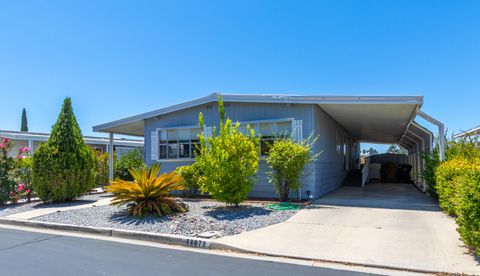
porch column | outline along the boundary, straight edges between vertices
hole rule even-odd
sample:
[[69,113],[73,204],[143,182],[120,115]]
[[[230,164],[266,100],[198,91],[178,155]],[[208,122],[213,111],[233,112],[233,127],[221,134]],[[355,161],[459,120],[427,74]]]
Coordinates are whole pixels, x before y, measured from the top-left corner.
[[439,155],[440,161],[443,161],[445,157],[445,131],[444,124],[430,116],[425,113],[421,111],[418,111],[418,115],[426,120],[431,123],[437,126],[438,127],[439,143]]
[[28,142],[28,146],[30,149],[30,153],[33,153],[34,149],[34,144],[33,140],[29,139]]
[[109,180],[112,181],[113,179],[113,175],[114,157],[114,146],[113,148],[114,135],[111,131],[109,134],[109,142],[108,146],[109,158]]

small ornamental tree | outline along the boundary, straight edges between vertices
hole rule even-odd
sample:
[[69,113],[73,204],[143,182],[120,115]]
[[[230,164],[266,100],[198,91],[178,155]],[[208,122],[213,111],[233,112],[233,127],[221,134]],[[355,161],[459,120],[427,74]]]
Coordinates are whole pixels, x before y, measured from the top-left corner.
[[280,138],[276,139],[270,151],[266,161],[270,169],[271,170],[266,173],[270,183],[274,185],[276,190],[279,195],[282,202],[288,201],[289,197],[290,191],[299,189],[301,186],[301,181],[300,181],[305,165],[317,159],[320,153],[315,154],[312,151],[313,146],[318,138],[318,137],[313,138],[311,136],[299,143],[298,143],[289,138]]
[[73,112],[71,99],[66,97],[56,123],[53,127],[51,135],[48,142],[40,145],[33,155],[33,182],[34,190],[41,200],[46,201],[66,201],[71,200],[87,192],[95,186],[95,157],[93,151],[84,143],[81,132]]
[[[218,97],[218,107],[220,115],[220,125],[218,131],[215,127],[212,132],[212,136],[205,138],[203,133],[199,135],[200,145],[199,154],[197,157],[196,164],[202,173],[199,183],[200,191],[204,193],[209,193],[214,199],[237,206],[247,198],[248,194],[251,190],[255,180],[254,176],[258,169],[259,140],[252,129],[247,128],[246,135],[239,131],[239,123],[234,123],[229,119],[225,119],[225,112],[222,99]],[[200,112],[199,117],[200,128],[204,128],[203,116]]]

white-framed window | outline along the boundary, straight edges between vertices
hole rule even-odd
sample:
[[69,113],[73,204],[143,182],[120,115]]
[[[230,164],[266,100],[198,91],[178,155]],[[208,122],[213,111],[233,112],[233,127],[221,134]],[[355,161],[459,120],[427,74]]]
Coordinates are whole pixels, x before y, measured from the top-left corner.
[[175,159],[190,159],[195,158],[196,150],[199,143],[198,136],[201,132],[201,128],[195,127],[197,128],[190,127],[186,128],[158,129],[158,139],[159,143],[158,160]]
[[268,156],[275,140],[281,137],[289,137],[292,132],[292,123],[293,119],[281,119],[279,120],[269,120],[263,121],[245,122],[241,122],[239,130],[243,133],[245,133],[248,124],[255,132],[255,136],[261,136],[260,143],[260,156]]

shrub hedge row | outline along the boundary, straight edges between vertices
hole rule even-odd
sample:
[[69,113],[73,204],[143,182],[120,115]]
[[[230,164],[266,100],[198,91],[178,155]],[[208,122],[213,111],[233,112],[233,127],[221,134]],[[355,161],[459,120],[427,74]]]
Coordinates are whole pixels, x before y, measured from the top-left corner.
[[447,213],[456,217],[456,220],[459,227],[458,230],[463,240],[467,245],[472,246],[476,251],[480,255],[480,158],[474,158],[457,157],[443,162],[435,169],[436,191],[438,195],[440,207]]

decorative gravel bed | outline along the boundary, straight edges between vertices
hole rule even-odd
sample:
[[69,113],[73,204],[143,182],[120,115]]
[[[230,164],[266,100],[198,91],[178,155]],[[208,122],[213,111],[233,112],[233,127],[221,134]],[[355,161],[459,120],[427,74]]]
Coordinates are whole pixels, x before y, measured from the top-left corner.
[[224,204],[213,201],[206,200],[204,201],[185,201],[189,206],[189,211],[185,213],[181,213],[164,217],[155,217],[151,216],[144,218],[129,217],[125,215],[126,207],[103,206],[59,212],[35,218],[32,220],[78,225],[132,230],[149,232],[175,234],[194,237],[201,233],[209,231],[220,231],[223,236],[228,235],[232,235],[247,231],[265,227],[274,224],[282,222],[294,215],[298,211],[272,211],[265,208],[263,203],[245,203],[238,208],[228,207]]
[[88,204],[109,196],[109,194],[101,193],[97,194],[84,195],[80,197],[76,200],[71,202],[60,203],[50,204],[45,204],[39,200],[33,201],[29,203],[25,202],[26,203],[19,203],[11,205],[0,206],[0,217],[14,214],[18,213],[25,212],[40,208],[54,207],[67,206],[71,206],[84,204]]

